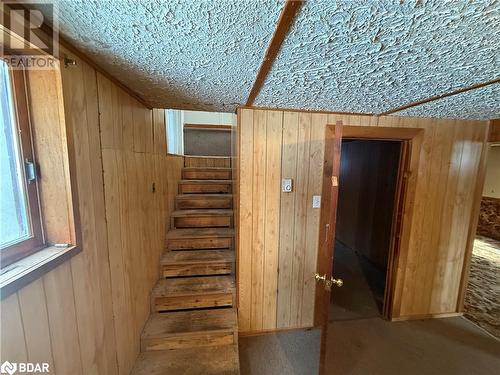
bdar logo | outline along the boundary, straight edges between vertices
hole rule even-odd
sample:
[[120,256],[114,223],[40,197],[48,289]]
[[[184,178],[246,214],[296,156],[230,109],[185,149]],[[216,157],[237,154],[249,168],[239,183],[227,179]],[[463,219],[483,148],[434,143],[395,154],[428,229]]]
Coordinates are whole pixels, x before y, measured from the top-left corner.
[[9,361],[5,361],[0,367],[0,371],[2,374],[6,374],[13,375],[17,370],[17,364],[15,363],[10,363]]

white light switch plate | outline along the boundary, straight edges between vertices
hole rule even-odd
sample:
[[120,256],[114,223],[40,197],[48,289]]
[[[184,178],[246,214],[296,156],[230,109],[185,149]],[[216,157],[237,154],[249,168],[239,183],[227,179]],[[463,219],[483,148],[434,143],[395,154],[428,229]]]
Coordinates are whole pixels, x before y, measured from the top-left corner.
[[286,192],[287,193],[292,192],[293,188],[293,184],[292,179],[288,178],[283,178],[282,181],[282,192]]
[[313,198],[312,207],[315,208],[320,208],[321,204],[321,196],[319,195],[314,195]]

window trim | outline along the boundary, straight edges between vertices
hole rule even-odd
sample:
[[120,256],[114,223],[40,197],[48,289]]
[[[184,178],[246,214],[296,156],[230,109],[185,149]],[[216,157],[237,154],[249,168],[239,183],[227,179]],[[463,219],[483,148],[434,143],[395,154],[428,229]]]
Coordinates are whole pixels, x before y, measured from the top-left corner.
[[[27,217],[30,230],[30,237],[6,247],[0,250],[1,268],[7,267],[13,263],[34,253],[46,247],[43,230],[41,210],[39,199],[38,184],[37,178],[31,182],[27,181],[24,168],[22,168],[24,187],[26,193],[27,209]],[[22,159],[21,168],[27,160],[32,161],[36,167],[36,157],[33,146],[31,123],[30,119],[25,70],[15,70],[9,69],[12,98],[14,106],[15,125],[18,131],[17,135]]]

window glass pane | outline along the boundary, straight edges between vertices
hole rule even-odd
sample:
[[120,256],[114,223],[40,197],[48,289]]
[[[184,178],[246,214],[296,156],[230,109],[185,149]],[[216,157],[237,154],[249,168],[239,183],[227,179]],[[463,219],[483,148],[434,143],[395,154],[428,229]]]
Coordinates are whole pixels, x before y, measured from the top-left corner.
[[0,248],[4,248],[15,243],[26,239],[30,237],[30,228],[28,220],[27,209],[26,194],[24,182],[23,164],[19,147],[19,139],[13,111],[13,101],[10,83],[9,71],[3,60],[0,64],[0,115],[2,119],[2,127],[0,130]]
[[167,128],[167,153],[182,155],[183,153],[183,110],[172,110],[170,109],[165,111],[166,120]]

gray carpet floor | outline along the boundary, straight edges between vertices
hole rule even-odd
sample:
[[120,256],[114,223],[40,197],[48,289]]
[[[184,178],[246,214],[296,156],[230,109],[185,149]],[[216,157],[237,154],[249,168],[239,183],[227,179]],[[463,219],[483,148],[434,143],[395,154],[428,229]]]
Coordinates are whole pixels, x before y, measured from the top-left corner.
[[[431,319],[423,321],[389,322],[376,318],[335,321],[329,324],[326,361],[326,374],[337,375],[496,375],[500,373],[500,341],[496,339],[464,318],[455,317],[442,319]],[[307,331],[293,331],[239,338],[241,375],[312,375],[318,373],[320,336],[318,329]]]
[[320,332],[317,328],[313,330],[305,330],[282,332],[255,336],[241,337],[239,339],[240,370],[242,375],[271,375],[276,374],[289,375],[318,374],[319,369],[320,347]]
[[[335,276],[344,278],[344,288],[334,290],[330,311],[325,366],[327,375],[500,375],[500,341],[487,333],[466,319],[460,317],[401,322],[387,322],[380,318],[381,296],[383,292],[383,277],[347,249],[336,248]],[[241,375],[312,375],[318,373],[319,362],[320,332],[316,330],[302,330],[239,338]]]

